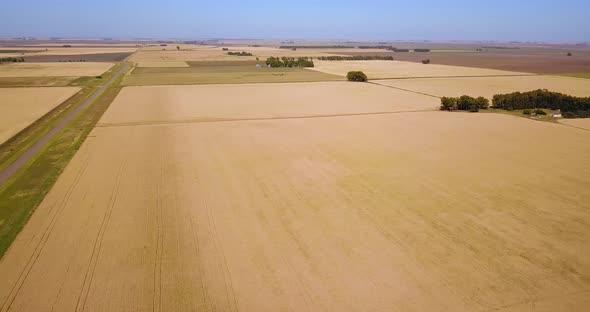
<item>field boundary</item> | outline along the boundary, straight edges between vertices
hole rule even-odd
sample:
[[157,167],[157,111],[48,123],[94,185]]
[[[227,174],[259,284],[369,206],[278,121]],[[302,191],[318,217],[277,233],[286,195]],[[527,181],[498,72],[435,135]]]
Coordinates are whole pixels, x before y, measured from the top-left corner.
[[399,90],[407,92],[409,92],[426,96],[437,98],[441,98],[442,97],[438,96],[430,94],[417,91],[415,91],[403,88],[386,85],[380,84],[376,82],[368,81],[367,83],[383,87]]
[[200,119],[179,120],[173,121],[142,121],[136,122],[114,123],[99,123],[94,127],[98,128],[133,127],[136,126],[155,126],[164,125],[187,124],[212,123],[231,122],[256,121],[290,120],[291,119],[311,119],[322,118],[345,117],[392,114],[407,113],[415,113],[439,111],[438,109],[430,109],[395,111],[370,112],[362,113],[338,114],[314,115],[289,116],[279,117],[271,117],[249,118],[240,118]]

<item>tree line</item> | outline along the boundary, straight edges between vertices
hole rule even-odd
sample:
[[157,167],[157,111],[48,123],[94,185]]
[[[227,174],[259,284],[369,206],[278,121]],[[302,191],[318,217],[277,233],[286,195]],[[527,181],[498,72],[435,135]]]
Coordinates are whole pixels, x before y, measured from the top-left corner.
[[253,56],[253,54],[248,52],[243,51],[241,52],[230,52],[232,51],[226,53],[229,55],[236,56]]
[[337,61],[341,61],[360,60],[389,60],[393,61],[394,60],[393,56],[368,56],[359,55],[355,56],[324,56],[318,57],[318,60]]
[[266,59],[266,64],[274,68],[283,67],[314,67],[313,59],[306,57],[300,57],[296,58],[292,57],[283,57],[281,58],[272,56]]
[[25,62],[25,61],[24,57],[14,58],[16,57],[6,57],[4,58],[0,58],[0,63],[12,63],[21,62]]
[[586,118],[590,117],[590,97],[577,97],[564,94],[557,92],[553,92],[546,90],[541,89],[527,92],[517,92],[506,94],[498,94],[493,96],[492,105],[493,108],[509,110],[522,109],[545,109],[560,110],[564,118]]
[[487,98],[481,97],[476,98],[465,95],[459,97],[441,97],[441,103],[440,110],[445,110],[449,111],[460,110],[464,111],[477,112],[481,109],[487,109],[489,106],[489,101]]

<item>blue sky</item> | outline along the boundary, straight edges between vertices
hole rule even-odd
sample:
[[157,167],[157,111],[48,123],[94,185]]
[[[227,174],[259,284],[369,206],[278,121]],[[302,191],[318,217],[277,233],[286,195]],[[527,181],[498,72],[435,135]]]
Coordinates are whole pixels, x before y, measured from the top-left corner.
[[329,0],[319,1],[197,1],[179,0],[157,1],[143,0],[120,1],[112,0],[90,1],[75,0],[32,0],[24,2],[5,0],[0,11],[0,36],[117,37],[200,38],[320,39],[415,40],[582,41],[590,41],[590,0],[534,1],[530,0],[516,1],[499,0],[397,1],[333,1]]

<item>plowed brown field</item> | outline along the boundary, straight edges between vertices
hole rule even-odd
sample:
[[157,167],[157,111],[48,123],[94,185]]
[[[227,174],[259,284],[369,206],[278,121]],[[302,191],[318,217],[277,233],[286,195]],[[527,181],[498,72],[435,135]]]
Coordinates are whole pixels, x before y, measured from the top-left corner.
[[[369,97],[361,104],[369,112],[401,94],[385,87],[342,84],[339,91],[316,95],[313,84],[299,84],[308,88],[293,89],[271,103],[273,85],[258,85],[258,92],[244,91],[254,87],[126,88],[82,147],[0,263],[0,311],[466,311],[512,310],[581,311],[590,308],[590,258],[586,257],[590,233],[590,167],[590,136],[587,131],[552,123],[542,123],[505,115],[422,112],[313,118],[320,112],[339,113],[339,100],[376,88],[383,88],[382,101]],[[259,116],[283,116],[280,120],[218,121]],[[203,123],[202,112],[214,109],[216,121]],[[341,113],[361,111],[344,100]],[[177,110],[192,116],[192,121],[180,120]],[[305,99],[311,104],[290,107]]]

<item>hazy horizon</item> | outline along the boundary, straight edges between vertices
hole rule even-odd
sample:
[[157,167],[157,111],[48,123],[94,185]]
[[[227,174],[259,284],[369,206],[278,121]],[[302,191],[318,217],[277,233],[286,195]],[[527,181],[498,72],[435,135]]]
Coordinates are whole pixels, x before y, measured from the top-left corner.
[[320,3],[307,0],[287,4],[278,2],[258,2],[254,5],[231,0],[219,5],[214,2],[170,1],[140,1],[134,0],[121,3],[111,0],[102,1],[99,5],[69,0],[49,2],[33,0],[25,11],[17,2],[5,3],[0,14],[0,37],[127,38],[192,38],[325,40],[406,41],[487,41],[556,42],[590,42],[590,20],[584,16],[590,9],[590,3],[578,0],[554,1],[524,1],[516,3],[504,0],[486,3],[458,0],[441,3],[433,0],[427,0],[417,4],[398,1],[373,1],[366,3],[343,1],[324,1]]

